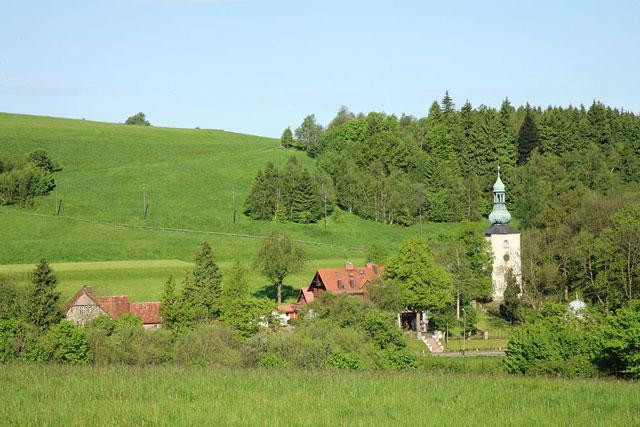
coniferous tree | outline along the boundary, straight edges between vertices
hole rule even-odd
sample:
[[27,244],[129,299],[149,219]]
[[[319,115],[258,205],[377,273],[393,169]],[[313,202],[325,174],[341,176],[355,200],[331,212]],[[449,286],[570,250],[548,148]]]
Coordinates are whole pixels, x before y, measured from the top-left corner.
[[527,103],[524,121],[519,131],[518,144],[518,164],[523,164],[530,156],[532,151],[537,147],[539,142],[538,131],[536,124],[534,120],[531,107]]
[[283,132],[282,136],[281,137],[281,147],[285,148],[289,148],[293,146],[293,134],[289,126]]
[[201,250],[196,259],[194,269],[192,274],[185,286],[182,295],[182,300],[190,305],[196,312],[198,317],[202,318],[211,319],[217,317],[220,312],[220,300],[222,289],[222,275],[214,259],[210,245],[205,241],[202,245]]
[[31,275],[31,279],[33,286],[29,291],[27,298],[26,311],[27,319],[36,326],[43,330],[54,324],[58,323],[63,317],[61,309],[59,305],[60,293],[56,290],[57,282],[57,278],[44,257],[39,263]]
[[521,319],[521,310],[520,306],[521,304],[519,296],[520,292],[520,289],[517,283],[516,278],[511,269],[509,269],[505,276],[507,285],[503,295],[503,301],[500,306],[500,314],[507,320],[512,323],[519,322]]
[[291,202],[291,217],[293,221],[304,224],[314,222],[320,217],[321,213],[320,195],[315,181],[305,167],[299,177],[299,181],[293,191]]

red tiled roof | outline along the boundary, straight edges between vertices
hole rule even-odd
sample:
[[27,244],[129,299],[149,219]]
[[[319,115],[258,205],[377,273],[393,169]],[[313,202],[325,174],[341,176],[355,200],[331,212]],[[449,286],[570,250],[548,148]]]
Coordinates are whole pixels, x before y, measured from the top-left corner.
[[384,266],[380,266],[370,263],[365,267],[353,267],[348,265],[344,268],[322,269],[318,269],[317,273],[322,281],[327,291],[334,293],[344,292],[351,293],[363,293],[366,285],[379,278],[384,269]]
[[301,289],[300,292],[298,299],[298,303],[309,303],[313,301],[315,297],[313,293],[307,289]]
[[143,324],[156,324],[161,323],[159,312],[162,302],[151,302],[131,303],[126,295],[114,296],[95,296],[92,291],[91,287],[85,286],[67,303],[65,311],[68,311],[83,294],[89,297],[111,318],[116,320],[125,314],[131,313],[136,315],[141,319]]
[[107,315],[113,319],[118,319],[121,315],[126,314],[130,312],[130,305],[129,301],[128,296],[124,295],[125,296],[108,296],[94,297],[99,306],[105,311]]
[[141,318],[143,324],[156,324],[160,323],[160,310],[162,303],[160,302],[143,302],[139,303],[130,303],[130,312],[136,315]]

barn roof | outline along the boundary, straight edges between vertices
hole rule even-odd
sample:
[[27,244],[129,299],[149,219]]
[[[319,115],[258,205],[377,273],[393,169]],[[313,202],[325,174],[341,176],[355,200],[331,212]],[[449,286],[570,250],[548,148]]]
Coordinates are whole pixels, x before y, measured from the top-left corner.
[[161,302],[144,302],[134,303],[130,302],[127,295],[109,296],[94,296],[91,286],[85,286],[73,296],[66,305],[66,311],[72,308],[75,303],[82,295],[86,295],[93,301],[112,319],[119,319],[122,315],[131,313],[136,315],[141,319],[143,324],[156,324],[161,323],[160,313]]

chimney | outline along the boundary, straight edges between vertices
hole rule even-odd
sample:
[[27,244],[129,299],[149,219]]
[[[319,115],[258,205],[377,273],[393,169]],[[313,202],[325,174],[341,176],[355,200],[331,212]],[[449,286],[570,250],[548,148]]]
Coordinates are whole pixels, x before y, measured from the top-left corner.
[[366,265],[367,268],[369,269],[373,269],[374,265],[373,261],[369,260]]
[[346,270],[352,270],[354,269],[353,264],[351,261],[348,261],[346,264]]
[[88,285],[85,285],[84,288],[85,292],[89,293],[93,293],[93,289],[92,286]]

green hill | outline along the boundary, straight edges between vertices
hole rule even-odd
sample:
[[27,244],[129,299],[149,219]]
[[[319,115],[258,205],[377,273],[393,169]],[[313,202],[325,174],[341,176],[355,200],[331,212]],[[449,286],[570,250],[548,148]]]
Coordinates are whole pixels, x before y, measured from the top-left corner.
[[[97,122],[0,113],[0,156],[23,156],[35,149],[45,149],[63,170],[55,173],[58,189],[29,208],[0,207],[0,264],[32,264],[43,256],[54,263],[67,262],[150,260],[180,260],[191,262],[201,242],[206,239],[210,242],[223,266],[235,259],[251,261],[260,238],[277,229],[286,231],[303,243],[311,258],[305,272],[286,281],[294,288],[302,287],[315,267],[340,264],[348,260],[363,263],[367,246],[373,243],[383,244],[393,251],[399,242],[417,232],[419,227],[403,228],[363,220],[347,213],[329,218],[327,232],[322,222],[310,225],[288,224],[253,221],[242,214],[243,204],[257,171],[270,161],[283,166],[289,156],[294,155],[304,164],[311,165],[313,161],[299,151],[280,149],[278,140],[215,130],[181,129],[131,126]],[[158,298],[168,272],[180,276],[185,269],[169,262],[169,268],[159,268],[156,263],[146,269],[133,268],[96,269],[89,263],[86,268],[60,271],[64,293],[69,296],[81,283],[93,283],[99,293],[129,293],[137,299]],[[446,232],[456,226],[437,224],[425,224],[423,233],[432,235]],[[4,266],[4,273],[24,276],[24,270]],[[148,200],[148,217],[143,219],[143,186]],[[62,199],[62,209],[59,216],[54,215],[55,197]],[[257,288],[265,285],[264,280],[254,273],[252,280]],[[233,199],[234,193],[238,209],[237,222],[233,224]]]

